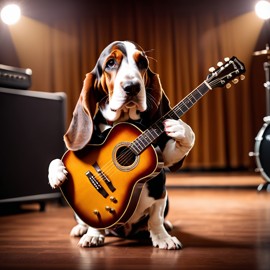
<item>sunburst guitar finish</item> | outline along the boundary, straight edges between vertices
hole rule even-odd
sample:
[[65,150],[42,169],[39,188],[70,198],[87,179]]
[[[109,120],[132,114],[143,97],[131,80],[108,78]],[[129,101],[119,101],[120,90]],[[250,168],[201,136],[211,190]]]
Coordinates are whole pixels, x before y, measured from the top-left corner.
[[140,155],[136,155],[129,147],[132,141],[136,139],[142,132],[134,125],[126,123],[122,123],[115,126],[108,135],[103,144],[99,145],[87,145],[83,150],[75,152],[67,150],[62,159],[69,173],[68,178],[61,187],[62,193],[70,205],[82,220],[87,224],[95,228],[107,228],[127,221],[135,210],[139,200],[140,193],[144,183],[158,173],[159,169],[157,155],[154,149],[150,144]]

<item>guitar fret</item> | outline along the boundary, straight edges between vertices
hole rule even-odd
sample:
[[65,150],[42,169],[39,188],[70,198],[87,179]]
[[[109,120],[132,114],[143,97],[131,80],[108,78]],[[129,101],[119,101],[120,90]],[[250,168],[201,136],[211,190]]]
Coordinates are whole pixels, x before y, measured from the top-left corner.
[[154,136],[154,131],[153,127],[152,127],[148,129],[148,132],[147,132],[152,141],[156,139],[156,136]]
[[201,94],[200,95],[200,96],[204,96],[200,93],[199,89],[197,89],[197,93]]
[[136,144],[137,142],[136,146],[137,144],[137,148],[140,149],[140,153],[143,149],[145,149],[146,144],[143,142],[143,138],[140,137],[138,138]]
[[[189,96],[188,96],[190,101],[191,101],[192,104],[195,104],[197,100],[196,99],[191,93]],[[192,97],[195,101],[193,103],[192,99]],[[191,97],[191,98],[190,99],[190,97]]]
[[148,131],[144,132],[146,133],[142,133],[144,134],[144,138],[149,141],[148,142],[152,141],[151,140],[151,139],[148,135]]
[[141,136],[140,134],[140,138],[142,136],[146,139],[144,140],[148,140],[146,141],[149,142],[153,140],[153,137],[149,130],[146,130]]
[[173,110],[174,111],[170,111],[168,114],[169,117],[167,118],[178,119],[179,118],[178,114]]
[[[146,136],[142,136],[145,135],[144,133],[142,134],[135,140],[133,142],[130,148],[131,148],[131,149],[134,153],[138,155],[139,154],[152,142],[152,137],[151,139],[148,135]],[[149,135],[151,135],[150,133]]]
[[196,101],[196,98],[194,103],[190,97],[191,96],[192,97],[194,96],[190,95],[189,96],[187,96],[187,100],[188,104],[191,103],[191,104],[190,108]]
[[145,149],[142,145],[138,144],[136,145],[139,150],[138,152],[140,153],[141,152]]
[[146,141],[148,140],[143,136],[139,136],[138,140],[139,140],[142,145],[144,146],[148,145],[148,144],[150,140]]
[[141,151],[136,143],[137,138],[130,146],[131,151],[135,153],[134,154],[138,155]]
[[[205,84],[201,84],[199,87],[194,90],[178,104],[177,104],[173,110],[178,116],[179,119],[185,112],[186,112],[202,97],[209,89]],[[169,113],[168,115],[170,115]]]
[[[179,108],[183,115],[186,111],[188,111],[189,108],[186,106],[184,107],[181,103],[181,107],[180,105]],[[178,117],[179,117],[179,116],[178,115]]]
[[186,97],[180,102],[171,110],[166,114],[160,118],[160,119],[144,132],[136,139],[131,143],[130,148],[134,154],[139,155],[147,147],[157,139],[164,131],[163,121],[166,119],[173,119],[177,120],[193,106],[203,95],[207,93],[209,89],[203,82],[199,87],[195,89]]
[[148,146],[157,138],[163,133],[163,125],[160,118],[160,120],[147,130],[143,133],[135,140],[133,142],[131,146],[130,147],[132,151],[136,154],[139,154]]
[[189,109],[189,106],[187,106],[186,101],[185,99],[183,102],[183,105],[187,108],[185,109]]

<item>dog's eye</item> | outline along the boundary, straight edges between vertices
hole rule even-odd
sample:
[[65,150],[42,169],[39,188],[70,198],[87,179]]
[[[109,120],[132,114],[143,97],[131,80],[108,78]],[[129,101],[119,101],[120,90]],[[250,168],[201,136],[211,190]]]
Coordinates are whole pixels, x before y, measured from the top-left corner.
[[142,55],[141,54],[137,62],[137,65],[139,69],[147,69],[148,67],[148,62],[147,58]]
[[115,59],[109,59],[106,64],[105,68],[107,69],[111,69],[116,67],[116,63],[117,63]]

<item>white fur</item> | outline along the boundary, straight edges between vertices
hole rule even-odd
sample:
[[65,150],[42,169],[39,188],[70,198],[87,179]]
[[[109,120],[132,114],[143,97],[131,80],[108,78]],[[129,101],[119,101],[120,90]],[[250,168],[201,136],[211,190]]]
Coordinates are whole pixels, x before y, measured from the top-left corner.
[[82,236],[78,244],[79,246],[84,247],[101,246],[104,244],[105,238],[105,231],[103,230],[99,230],[89,227],[88,228],[87,232],[83,235]]
[[[146,111],[146,96],[144,83],[141,75],[134,60],[133,55],[136,51],[135,46],[131,43],[125,42],[127,53],[127,59],[123,59],[115,80],[113,93],[110,97],[99,104],[103,116],[109,121],[119,122],[131,119],[135,120],[139,118],[137,111]],[[170,236],[164,227],[164,211],[166,204],[167,194],[164,198],[157,200],[148,196],[148,190],[145,185],[142,189],[141,196],[136,210],[128,222],[124,226],[125,233],[128,234],[132,227],[131,224],[136,223],[144,215],[149,215],[148,228],[152,240],[153,246],[163,249],[180,249],[182,245],[177,238]],[[163,156],[165,165],[169,166],[181,160],[184,156],[188,154],[193,145],[195,140],[195,136],[191,128],[181,120],[166,120],[164,123],[166,133],[172,138],[167,143],[163,152]],[[88,226],[77,217],[78,224],[74,226],[70,233],[71,236],[81,236],[78,246],[85,247],[100,246],[104,244],[105,238],[105,230],[97,230]],[[49,166],[49,182],[52,188],[60,187],[67,178],[68,173],[63,163],[60,159],[54,159]],[[121,86],[128,81],[136,82],[140,84],[141,88],[137,95],[130,100]],[[102,131],[110,127],[110,126],[102,124],[100,127]]]
[[54,188],[59,187],[66,179],[67,171],[63,163],[60,159],[55,159],[50,163],[49,167],[48,174],[49,183],[53,189]]
[[85,224],[81,224],[79,223],[73,227],[70,233],[70,236],[72,236],[76,237],[84,235],[87,231],[88,230],[88,226]]
[[[115,121],[119,118],[121,109],[130,112],[131,119],[135,119],[132,116],[136,110],[143,112],[147,109],[146,100],[146,96],[145,87],[142,75],[139,71],[133,56],[137,50],[134,44],[128,42],[124,42],[126,48],[127,54],[127,58],[122,59],[121,65],[117,72],[114,82],[114,88],[112,94],[109,98],[109,103],[107,103],[108,106],[101,107],[101,110],[105,118],[111,121]],[[130,100],[128,96],[122,87],[126,82],[139,83],[141,89],[137,95]]]
[[183,158],[187,155],[194,145],[195,141],[195,135],[190,126],[186,124],[186,123],[179,119],[179,120],[168,119],[164,121],[164,129],[168,136],[172,137],[174,139],[169,140],[166,145],[163,151],[164,165],[168,167],[174,164]]
[[152,241],[152,243],[154,247],[158,247],[161,249],[178,249],[182,247],[182,245],[179,240],[175,237],[170,236],[164,227],[164,217],[163,219],[166,202],[167,196],[168,195],[163,199],[156,200],[155,203],[151,206],[149,214],[148,229],[149,230]]
[[99,107],[102,114],[107,121],[115,122],[115,123],[119,122],[123,122],[128,120],[130,119],[134,120],[138,120],[140,117],[140,116],[137,112],[137,107],[138,106],[134,105],[131,107],[129,107],[123,106],[121,110],[120,109],[115,112],[113,111],[111,111],[111,107],[110,104],[106,103],[104,104],[100,104],[100,106]]

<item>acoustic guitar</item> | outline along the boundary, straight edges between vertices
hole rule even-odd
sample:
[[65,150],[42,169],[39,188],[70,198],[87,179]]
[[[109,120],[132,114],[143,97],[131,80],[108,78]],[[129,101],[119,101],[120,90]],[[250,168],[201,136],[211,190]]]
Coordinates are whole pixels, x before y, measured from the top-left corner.
[[134,125],[127,123],[120,123],[115,125],[109,132],[106,138],[102,144],[98,145],[89,144],[83,150],[77,151],[67,151],[63,156],[62,160],[68,171],[68,180],[64,182],[60,189],[69,204],[80,218],[87,224],[92,227],[99,229],[107,228],[120,225],[127,222],[135,211],[139,201],[143,185],[150,179],[158,174],[163,166],[159,165],[157,154],[152,144],[164,131],[163,121],[166,119],[178,119],[185,113],[210,90],[219,87],[227,86],[231,81],[237,83],[238,79],[244,79],[245,65],[235,57],[227,58],[224,64],[220,63],[217,69],[212,68],[211,72],[201,84],[155,123],[143,132]]

